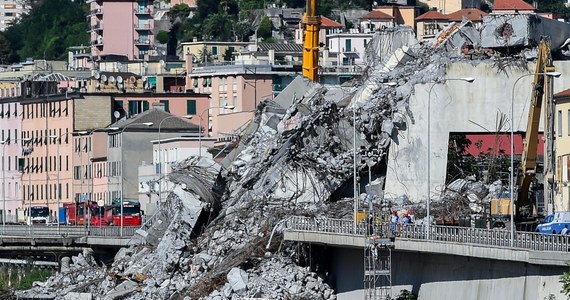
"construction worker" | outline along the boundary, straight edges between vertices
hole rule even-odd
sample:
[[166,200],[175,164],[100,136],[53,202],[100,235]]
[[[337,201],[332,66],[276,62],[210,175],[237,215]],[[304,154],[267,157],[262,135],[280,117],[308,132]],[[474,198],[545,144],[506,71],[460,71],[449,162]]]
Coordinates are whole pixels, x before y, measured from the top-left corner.
[[398,212],[394,210],[390,218],[391,228],[392,235],[395,236],[397,232],[397,229],[399,218],[397,213]]

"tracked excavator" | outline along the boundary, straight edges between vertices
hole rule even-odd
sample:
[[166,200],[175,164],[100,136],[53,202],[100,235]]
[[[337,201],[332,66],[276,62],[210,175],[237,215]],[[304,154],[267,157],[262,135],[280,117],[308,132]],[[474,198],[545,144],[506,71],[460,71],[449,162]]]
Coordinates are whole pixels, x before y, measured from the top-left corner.
[[[540,186],[535,178],[537,170],[537,151],[540,119],[543,99],[545,99],[546,114],[545,119],[545,136],[553,134],[549,121],[548,112],[550,108],[553,91],[551,77],[547,74],[555,74],[555,68],[552,61],[550,41],[547,37],[543,37],[538,45],[538,53],[534,77],[532,94],[525,137],[524,141],[520,167],[517,172],[516,183],[516,188],[514,192],[514,220],[517,230],[534,231],[537,224],[543,216],[542,211],[538,209],[544,203],[538,203],[540,198],[538,186]],[[511,208],[510,197],[507,193],[502,196],[490,200],[490,215],[493,227],[504,227],[506,223],[510,222]],[[545,156],[545,174],[547,178],[552,171],[552,167],[548,167],[549,153],[552,149],[547,149]]]

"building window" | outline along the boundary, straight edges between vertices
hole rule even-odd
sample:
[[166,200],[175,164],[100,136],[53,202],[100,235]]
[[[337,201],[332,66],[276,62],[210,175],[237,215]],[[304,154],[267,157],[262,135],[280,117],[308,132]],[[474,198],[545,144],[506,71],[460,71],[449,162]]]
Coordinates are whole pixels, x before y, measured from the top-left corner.
[[570,109],[568,110],[567,119],[567,125],[568,133],[567,133],[570,137]]
[[557,130],[558,132],[558,137],[561,137],[562,135],[562,112],[560,109],[558,112]]
[[170,112],[169,107],[169,100],[160,100],[160,104],[161,102],[164,106],[164,110],[167,112]]
[[196,100],[187,100],[187,115],[196,115]]
[[133,101],[129,101],[128,103],[129,109],[129,115],[132,116],[143,112],[148,110],[149,109],[149,105],[148,101],[144,100],[137,100]]
[[345,51],[350,52],[352,48],[351,45],[351,39],[346,39],[345,42]]
[[212,49],[212,55],[218,55],[218,48],[217,46],[213,46]]

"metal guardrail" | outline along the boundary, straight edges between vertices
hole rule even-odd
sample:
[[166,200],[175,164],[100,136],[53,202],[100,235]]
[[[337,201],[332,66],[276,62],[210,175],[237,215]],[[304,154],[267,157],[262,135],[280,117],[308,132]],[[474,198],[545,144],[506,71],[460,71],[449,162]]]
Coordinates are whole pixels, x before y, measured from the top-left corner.
[[134,235],[139,226],[123,226],[123,236],[120,235],[120,226],[100,226],[102,227],[92,226],[88,228],[84,226],[56,226],[36,225],[32,226],[22,225],[7,225],[0,228],[0,237],[83,237],[87,236],[100,237],[129,238]]
[[[430,240],[436,242],[450,242],[477,245],[483,245],[507,248],[511,248],[510,231],[503,229],[486,229],[448,226],[432,225],[430,228]],[[333,234],[356,235],[364,235],[369,227],[369,225],[363,222],[358,223],[355,231],[353,219],[314,218],[295,216],[288,219],[284,222],[284,230],[328,233]],[[545,234],[530,232],[515,232],[515,239],[513,244],[513,248],[541,251],[551,251],[566,252],[570,251],[570,236],[564,235],[559,235]],[[426,230],[424,226],[411,224],[409,225],[399,225],[396,238],[402,238],[420,240],[426,240]],[[375,232],[387,236],[390,227],[388,223],[374,225]]]

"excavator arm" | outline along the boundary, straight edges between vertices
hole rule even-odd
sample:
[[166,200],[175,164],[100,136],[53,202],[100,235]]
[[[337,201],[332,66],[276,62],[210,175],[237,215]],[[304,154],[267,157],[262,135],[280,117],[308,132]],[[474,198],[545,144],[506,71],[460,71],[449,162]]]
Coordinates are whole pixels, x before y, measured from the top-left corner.
[[306,0],[306,10],[303,18],[304,30],[303,64],[302,69],[303,75],[312,81],[318,81],[318,61],[319,33],[321,21],[319,16],[316,16],[316,12],[317,0]]
[[545,91],[549,91],[548,85],[550,80],[545,73],[555,71],[553,64],[551,53],[550,40],[544,38],[539,42],[538,49],[538,55],[537,59],[533,85],[532,97],[530,106],[521,164],[520,173],[517,184],[518,190],[515,213],[518,220],[528,218],[533,215],[533,204],[530,200],[529,195],[531,183],[536,173],[536,166],[539,126],[542,102],[545,95]]

